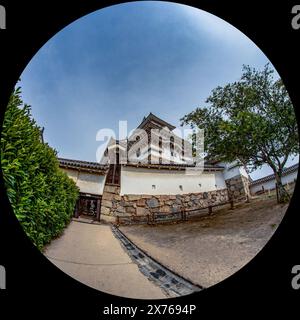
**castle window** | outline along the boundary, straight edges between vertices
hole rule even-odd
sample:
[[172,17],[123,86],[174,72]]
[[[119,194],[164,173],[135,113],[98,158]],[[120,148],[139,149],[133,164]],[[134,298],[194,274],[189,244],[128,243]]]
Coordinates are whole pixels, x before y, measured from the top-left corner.
[[136,152],[136,156],[139,157],[140,157],[141,152],[139,147]]
[[174,150],[174,138],[172,135],[170,138],[170,145],[171,155]]
[[152,189],[156,189],[156,185],[152,185]]
[[181,185],[179,185],[179,189],[182,191],[183,190],[183,186]]
[[159,137],[159,148],[162,148],[162,137]]

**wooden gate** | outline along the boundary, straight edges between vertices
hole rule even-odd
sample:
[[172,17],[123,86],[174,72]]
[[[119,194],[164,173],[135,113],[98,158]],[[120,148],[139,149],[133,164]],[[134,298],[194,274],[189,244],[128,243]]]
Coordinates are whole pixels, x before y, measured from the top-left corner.
[[80,216],[84,216],[84,217],[93,219],[94,220],[100,221],[101,203],[101,196],[93,195],[86,194],[80,193],[80,196],[77,202],[74,215],[77,219]]

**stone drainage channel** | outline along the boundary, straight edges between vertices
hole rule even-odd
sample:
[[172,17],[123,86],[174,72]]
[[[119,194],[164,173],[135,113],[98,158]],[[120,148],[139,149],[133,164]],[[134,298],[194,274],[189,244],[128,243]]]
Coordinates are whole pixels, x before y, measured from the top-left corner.
[[167,296],[172,297],[187,295],[204,289],[203,287],[193,284],[187,280],[177,275],[173,272],[160,264],[154,260],[144,252],[140,249],[133,243],[116,227],[112,225],[112,231],[116,238],[119,239],[122,245],[130,257],[138,266],[141,272],[150,280],[157,284],[165,292]]

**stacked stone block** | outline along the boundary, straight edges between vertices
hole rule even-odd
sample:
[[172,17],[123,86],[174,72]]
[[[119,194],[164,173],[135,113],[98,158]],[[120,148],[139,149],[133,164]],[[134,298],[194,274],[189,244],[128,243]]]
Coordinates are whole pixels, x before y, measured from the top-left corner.
[[200,193],[193,193],[181,195],[124,195],[120,196],[119,191],[119,187],[105,186],[104,192],[102,197],[101,212],[102,214],[114,216],[145,216],[152,213],[157,212],[168,214],[178,212],[182,209],[196,209],[203,208],[208,206],[225,202],[229,200],[227,189],[213,191]]
[[250,197],[249,179],[242,175],[238,175],[225,181],[228,189],[229,199],[231,199],[235,200],[246,196]]

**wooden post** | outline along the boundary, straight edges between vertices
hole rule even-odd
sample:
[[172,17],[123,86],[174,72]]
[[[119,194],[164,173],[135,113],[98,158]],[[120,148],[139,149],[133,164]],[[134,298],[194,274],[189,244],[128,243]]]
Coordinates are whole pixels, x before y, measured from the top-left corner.
[[79,205],[79,200],[77,200],[75,205],[74,216],[76,218],[78,218],[79,212],[78,213],[79,209],[78,207]]
[[99,198],[97,201],[96,216],[96,221],[100,221],[101,209],[101,203]]
[[232,198],[230,201],[230,209],[233,210],[234,208],[234,202]]
[[152,212],[152,224],[155,225],[156,224],[155,213],[156,212]]
[[186,212],[184,207],[181,207],[181,220],[183,221],[187,220],[186,217]]

